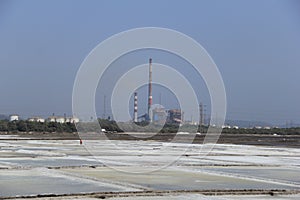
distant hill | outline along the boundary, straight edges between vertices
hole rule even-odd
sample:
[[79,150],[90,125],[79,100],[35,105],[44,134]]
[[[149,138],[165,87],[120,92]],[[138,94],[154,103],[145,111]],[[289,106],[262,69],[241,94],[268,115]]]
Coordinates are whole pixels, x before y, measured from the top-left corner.
[[0,120],[10,119],[9,118],[9,116],[1,114],[0,115]]
[[258,126],[265,127],[273,127],[274,125],[270,123],[259,121],[255,121],[239,120],[227,120],[226,119],[225,124],[227,124],[231,126],[235,126],[233,125],[240,127],[246,128]]

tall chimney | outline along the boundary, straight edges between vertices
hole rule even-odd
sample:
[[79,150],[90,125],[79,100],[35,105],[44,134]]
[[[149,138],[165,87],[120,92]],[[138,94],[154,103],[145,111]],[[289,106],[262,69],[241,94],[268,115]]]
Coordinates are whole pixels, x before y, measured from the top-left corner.
[[150,111],[152,104],[152,60],[150,57],[149,62],[149,77],[148,92],[148,116],[150,121],[152,121],[150,114],[151,114]]
[[134,92],[134,122],[138,122],[138,112],[137,114],[138,110],[138,101],[137,92]]

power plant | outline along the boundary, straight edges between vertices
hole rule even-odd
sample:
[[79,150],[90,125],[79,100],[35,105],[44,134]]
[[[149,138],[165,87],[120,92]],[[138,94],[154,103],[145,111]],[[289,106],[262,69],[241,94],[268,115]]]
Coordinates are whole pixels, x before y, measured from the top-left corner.
[[180,109],[174,109],[167,111],[162,107],[152,109],[152,102],[153,98],[152,93],[152,58],[150,58],[149,61],[149,72],[148,93],[148,104],[147,111],[148,112],[143,115],[138,117],[138,99],[137,92],[134,92],[134,107],[133,122],[138,122],[139,118],[142,122],[144,120],[150,122],[163,123],[166,121],[169,123],[175,123],[179,124],[183,122],[183,111],[182,113]]

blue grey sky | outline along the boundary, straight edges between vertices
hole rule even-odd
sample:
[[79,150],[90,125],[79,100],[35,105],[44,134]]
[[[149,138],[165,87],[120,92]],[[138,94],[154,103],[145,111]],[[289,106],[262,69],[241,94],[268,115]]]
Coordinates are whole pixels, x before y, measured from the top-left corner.
[[[89,52],[99,43],[114,34],[133,28],[149,26],[170,28],[181,32],[193,38],[206,49],[217,65],[222,75],[227,93],[227,119],[257,120],[280,124],[290,121],[300,124],[300,96],[299,89],[300,81],[298,77],[300,72],[300,3],[296,0],[251,0],[245,1],[233,0],[219,1],[215,0],[203,1],[143,1],[137,0],[115,1],[37,0],[0,0],[0,114],[6,114],[17,113],[24,117],[35,115],[47,116],[56,113],[57,115],[70,114],[72,107],[72,89],[76,74],[82,62]],[[209,98],[204,93],[203,102],[209,105]],[[147,61],[148,57],[144,54],[138,58]],[[103,110],[99,102],[99,116]],[[100,102],[102,94],[98,94]]]

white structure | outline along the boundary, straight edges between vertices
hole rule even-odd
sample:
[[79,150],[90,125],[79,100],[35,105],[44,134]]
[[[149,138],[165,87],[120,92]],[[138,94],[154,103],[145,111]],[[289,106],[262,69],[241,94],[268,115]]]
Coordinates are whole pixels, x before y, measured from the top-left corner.
[[43,122],[41,123],[45,122],[45,119],[44,119],[40,117],[31,117],[33,118],[28,118],[28,121],[33,122]]
[[65,123],[66,121],[67,120],[63,117],[57,117],[56,120],[57,123]]
[[67,117],[55,116],[51,116],[46,120],[49,122],[65,123],[77,123],[79,122],[79,118],[73,117]]
[[79,118],[73,117],[69,117],[65,119],[67,120],[64,122],[69,123],[78,123],[79,122]]
[[10,115],[10,121],[18,121],[19,120],[19,116],[14,114],[15,115]]
[[49,122],[66,123],[65,122],[65,118],[64,117],[56,116],[51,116],[46,120]]
[[222,125],[223,130],[225,128],[231,129],[230,128],[232,127],[229,125]]
[[56,122],[56,117],[54,116],[50,116],[52,117],[48,117],[47,121],[50,122]]

